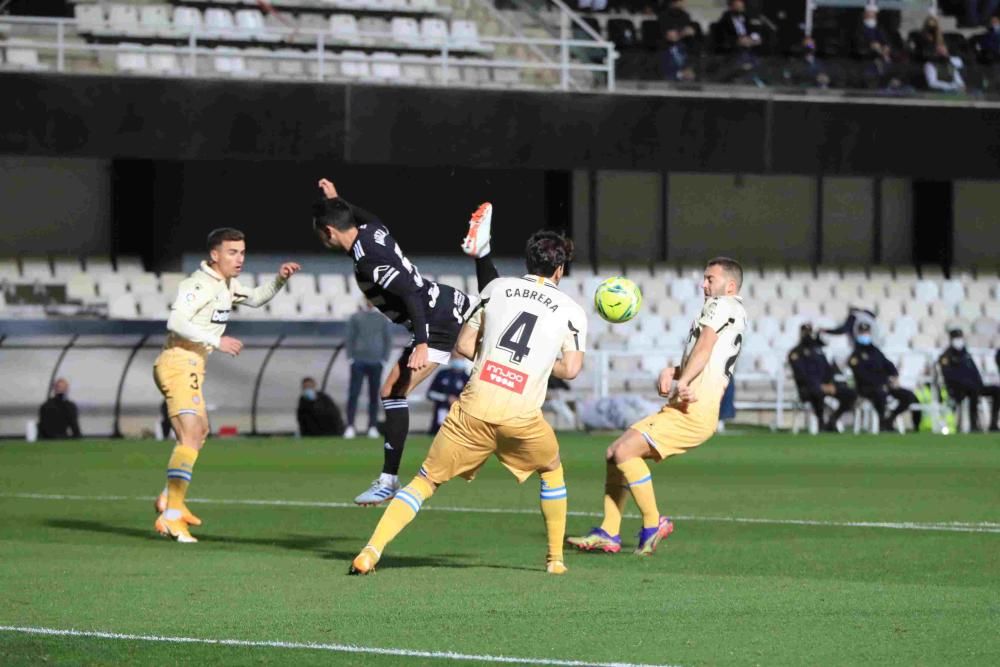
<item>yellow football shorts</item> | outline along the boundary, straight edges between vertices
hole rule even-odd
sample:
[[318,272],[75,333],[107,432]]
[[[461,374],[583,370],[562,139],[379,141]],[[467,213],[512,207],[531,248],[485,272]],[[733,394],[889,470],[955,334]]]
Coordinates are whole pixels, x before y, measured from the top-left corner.
[[205,358],[196,353],[179,347],[172,347],[162,351],[154,363],[154,379],[167,404],[168,416],[173,417],[184,414],[193,414],[208,418],[202,388],[205,376]]
[[554,461],[559,453],[557,440],[553,430],[540,413],[530,421],[504,425],[492,424],[470,416],[457,401],[451,408],[432,444],[427,457],[421,468],[421,473],[436,484],[442,484],[458,476],[472,480],[491,455],[495,454],[500,461],[521,483],[535,472],[546,467]]
[[665,405],[659,412],[644,418],[630,427],[639,432],[658,455],[658,461],[675,455],[679,455],[705,442],[715,433],[718,422],[718,401],[714,401],[715,409],[694,409],[695,404],[689,405],[687,411],[669,404]]

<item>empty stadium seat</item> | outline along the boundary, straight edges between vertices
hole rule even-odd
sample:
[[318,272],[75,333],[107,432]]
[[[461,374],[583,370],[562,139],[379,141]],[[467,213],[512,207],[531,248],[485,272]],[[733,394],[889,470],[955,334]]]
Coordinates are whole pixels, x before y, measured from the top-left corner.
[[361,51],[347,50],[340,53],[344,58],[340,64],[341,72],[345,77],[363,79],[372,77],[370,65],[367,55]]
[[900,339],[899,344],[907,344],[912,337],[918,333],[919,329],[918,322],[911,316],[907,315],[903,315],[893,321],[891,327],[892,335]]
[[169,37],[175,34],[174,27],[172,22],[171,9],[170,5],[147,5],[140,8],[140,25],[145,33],[161,37]]
[[145,273],[132,276],[129,280],[129,287],[131,292],[137,295],[154,294],[159,293],[159,282],[155,275],[151,273]]
[[461,80],[465,83],[475,86],[488,84],[492,81],[489,68],[484,66],[463,66],[461,69]]
[[26,257],[21,259],[21,275],[24,280],[39,280],[46,281],[52,279],[52,272],[48,258],[36,257]]
[[94,301],[96,297],[96,286],[94,278],[88,274],[80,272],[69,277],[66,282],[67,298],[73,300],[78,300],[87,303]]
[[330,32],[339,40],[351,43],[359,41],[359,31],[356,17],[344,14],[330,16],[329,20],[330,26]]
[[203,24],[203,18],[201,12],[196,8],[179,6],[174,8],[173,19],[174,28],[185,33],[189,33],[193,31],[200,31]]
[[405,17],[394,17],[390,22],[392,36],[393,40],[405,44],[412,44],[420,41],[420,28],[416,19]]
[[273,317],[289,319],[298,319],[299,315],[299,311],[294,300],[285,295],[284,298],[280,295],[268,303],[268,310]]
[[278,49],[275,54],[282,57],[276,61],[276,70],[278,75],[288,78],[301,78],[306,76],[306,71],[305,60],[302,52],[294,49]]
[[74,16],[77,22],[77,27],[80,32],[92,32],[96,33],[103,32],[106,28],[106,19],[103,6],[99,4],[85,4],[81,3],[74,5]]
[[118,51],[115,57],[116,69],[121,72],[146,72],[149,68],[149,64],[146,53],[140,44],[122,43],[118,47]]
[[150,294],[144,294],[137,298],[140,319],[161,320],[165,320],[169,317],[170,303],[163,293],[152,293]]
[[[169,300],[173,300],[177,295],[180,282],[188,276],[182,273],[165,273],[160,274],[160,287],[161,291]],[[239,279],[242,285],[242,275]]]
[[961,301],[956,306],[956,313],[959,318],[969,321],[973,321],[982,315],[982,304],[977,302],[967,301]]
[[127,281],[125,276],[121,274],[111,273],[101,274],[97,279],[97,286],[99,294],[103,299],[109,299],[114,298],[127,292]]
[[430,12],[439,9],[436,0],[407,0],[408,6],[413,10],[426,11]]
[[344,274],[320,274],[318,277],[318,290],[321,294],[325,294],[329,296],[346,294],[347,290]]
[[116,33],[135,34],[141,33],[138,7],[136,5],[114,4],[109,6],[108,15],[108,26],[110,30]]
[[428,63],[429,59],[416,56],[406,56],[406,60],[400,64],[401,70],[401,80],[408,83],[419,84],[425,83],[431,80]]
[[[316,280],[313,274],[300,272],[287,281],[284,290],[289,294],[299,297],[313,297],[316,293]],[[268,275],[268,280],[273,279],[273,275]]]
[[80,259],[76,257],[54,257],[52,261],[53,273],[56,278],[62,280],[66,280],[83,270]]
[[230,38],[236,31],[236,27],[233,13],[226,9],[216,8],[205,9],[204,16],[204,28],[206,33],[211,36],[218,38]]
[[48,69],[48,66],[40,62],[38,52],[36,48],[25,46],[16,46],[8,41],[6,49],[6,64],[19,69],[37,70]]
[[420,21],[420,35],[424,43],[436,45],[446,43],[449,39],[449,34],[448,25],[443,19],[435,18],[425,18]]
[[318,297],[314,294],[311,298],[302,299],[299,303],[300,305],[300,315],[303,319],[318,320],[330,319],[330,313],[327,302],[323,299]]
[[139,274],[144,273],[144,267],[141,258],[132,256],[118,256],[115,260],[115,264],[116,272],[130,274]]
[[914,298],[920,302],[927,303],[938,300],[940,294],[938,286],[936,282],[932,280],[920,280],[914,287]]
[[428,59],[430,75],[433,80],[440,84],[447,84],[456,83],[461,81],[461,73],[456,61],[453,59],[449,59],[447,69],[444,68],[444,60],[441,58],[433,57]]
[[941,300],[947,303],[956,304],[965,299],[965,290],[961,281],[955,280],[948,280],[941,283],[940,296]]
[[478,26],[474,21],[464,20],[456,20],[452,22],[450,32],[452,43],[459,46],[471,46],[479,44]]
[[492,79],[494,83],[506,86],[515,86],[521,84],[521,75],[520,70],[514,68],[504,67],[494,67],[492,70]]
[[383,51],[377,51],[372,54],[372,58],[371,73],[374,78],[382,80],[398,80],[401,76],[401,69],[398,61],[399,57],[397,54]]
[[114,271],[112,264],[109,258],[105,257],[89,257],[85,259],[85,268],[86,272],[96,278],[98,276],[105,273],[113,273]]
[[239,31],[256,39],[264,38],[265,27],[263,15],[258,9],[240,9],[235,12],[235,24]]
[[122,293],[116,295],[109,300],[108,305],[108,316],[112,319],[137,319],[138,313],[136,301],[133,295],[126,293]]
[[256,72],[248,68],[244,57],[239,49],[227,47],[218,47],[212,50],[217,54],[213,57],[213,66],[216,73],[229,76],[245,78],[251,78],[256,76]]
[[184,72],[177,55],[173,53],[150,53],[148,56],[148,64],[150,72],[163,75],[179,75]]

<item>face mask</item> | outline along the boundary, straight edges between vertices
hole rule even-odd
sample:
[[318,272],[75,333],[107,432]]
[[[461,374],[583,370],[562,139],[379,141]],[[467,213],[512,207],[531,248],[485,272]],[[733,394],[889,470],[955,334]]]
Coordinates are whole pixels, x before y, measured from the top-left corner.
[[302,393],[303,398],[312,401],[316,399],[317,393],[315,389],[304,389]]
[[876,27],[877,25],[877,19],[864,19],[864,25],[868,28],[872,29]]
[[952,340],[952,347],[957,350],[963,350],[965,347],[965,342],[963,338],[956,338]]
[[856,341],[857,339],[858,344],[863,345],[870,345],[872,341],[872,337],[869,335],[858,335]]

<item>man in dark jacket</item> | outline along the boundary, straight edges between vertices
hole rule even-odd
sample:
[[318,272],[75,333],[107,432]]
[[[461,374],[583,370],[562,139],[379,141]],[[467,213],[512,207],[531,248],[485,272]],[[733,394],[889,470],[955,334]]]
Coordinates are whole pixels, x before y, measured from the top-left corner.
[[950,398],[958,406],[965,398],[970,400],[970,426],[973,431],[979,431],[978,404],[980,396],[988,396],[991,400],[991,412],[990,431],[998,431],[998,410],[1000,410],[1000,386],[992,385],[984,385],[980,372],[965,346],[963,332],[959,329],[949,331],[950,345],[938,358],[938,365]]
[[302,390],[297,411],[297,417],[300,434],[304,436],[338,436],[344,433],[344,423],[339,408],[327,394],[317,390],[317,383],[312,377],[305,377],[302,382]]
[[453,357],[449,365],[439,370],[435,376],[427,392],[427,396],[433,404],[432,420],[429,433],[433,435],[438,432],[453,403],[457,401],[469,378],[464,360],[458,357]]
[[40,439],[51,439],[80,438],[81,434],[78,420],[78,412],[76,404],[67,398],[69,387],[68,382],[63,378],[59,378],[53,383],[52,392],[50,398],[40,406],[38,421],[38,435]]
[[[800,343],[789,352],[788,360],[793,372],[798,392],[801,400],[811,405],[822,429],[831,432],[836,431],[839,419],[854,406],[857,396],[842,380],[838,381],[838,369],[828,361],[822,349],[823,343],[814,333],[811,325],[807,323],[800,327]],[[832,414],[829,420],[824,420],[824,403],[827,396],[835,398],[838,403],[836,411]]]
[[[871,327],[868,323],[860,323],[857,327],[858,334],[855,338],[855,349],[849,360],[849,364],[854,375],[857,394],[871,401],[879,415],[882,431],[891,431],[896,418],[912,405],[919,404],[916,395],[910,390],[900,387],[898,383],[898,370],[872,342]],[[887,400],[890,395],[899,403],[894,411],[887,415]],[[920,426],[920,410],[915,410],[911,413],[914,431]]]

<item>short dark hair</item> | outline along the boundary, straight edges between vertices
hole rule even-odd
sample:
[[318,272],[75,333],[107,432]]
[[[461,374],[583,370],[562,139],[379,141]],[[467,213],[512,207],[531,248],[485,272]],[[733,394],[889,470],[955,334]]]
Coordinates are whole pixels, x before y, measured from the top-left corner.
[[313,209],[313,227],[319,231],[324,231],[326,226],[331,226],[339,231],[346,231],[356,226],[353,212],[349,204],[340,198],[330,199],[323,198],[315,202]]
[[316,381],[313,377],[307,376],[302,379],[301,384],[304,385],[307,383],[311,383],[315,385]]
[[207,238],[207,247],[208,251],[214,250],[225,241],[245,241],[245,235],[242,231],[232,228],[225,227],[216,229],[210,232]]
[[737,289],[742,288],[743,276],[743,269],[739,262],[731,258],[723,256],[719,256],[709,260],[706,265],[707,268],[716,265],[721,266],[724,272],[730,277],[736,281]]
[[559,266],[563,266],[573,260],[574,245],[572,241],[560,233],[550,230],[539,230],[530,237],[526,245],[526,262],[528,273],[550,278]]

